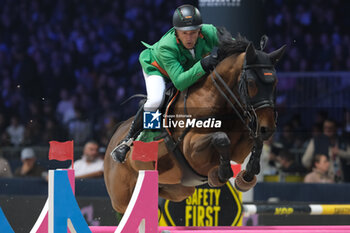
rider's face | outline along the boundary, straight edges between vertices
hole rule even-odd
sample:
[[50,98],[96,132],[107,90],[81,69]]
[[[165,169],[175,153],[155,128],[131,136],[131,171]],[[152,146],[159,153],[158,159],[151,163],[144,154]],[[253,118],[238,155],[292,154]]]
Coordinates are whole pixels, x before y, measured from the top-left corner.
[[198,30],[185,31],[177,30],[177,36],[178,38],[182,43],[186,49],[190,49],[194,48],[195,45],[197,41],[199,35],[200,29],[196,29]]

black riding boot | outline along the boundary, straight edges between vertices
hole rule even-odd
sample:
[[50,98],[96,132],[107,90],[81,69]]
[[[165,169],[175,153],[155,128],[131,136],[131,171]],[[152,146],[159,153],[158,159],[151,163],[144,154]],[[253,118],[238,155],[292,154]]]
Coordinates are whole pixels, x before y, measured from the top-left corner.
[[112,151],[110,155],[115,161],[124,162],[127,153],[130,149],[130,147],[132,143],[136,138],[140,132],[143,126],[143,105],[142,105],[136,114],[134,120],[131,125],[131,126],[127,135],[116,148]]

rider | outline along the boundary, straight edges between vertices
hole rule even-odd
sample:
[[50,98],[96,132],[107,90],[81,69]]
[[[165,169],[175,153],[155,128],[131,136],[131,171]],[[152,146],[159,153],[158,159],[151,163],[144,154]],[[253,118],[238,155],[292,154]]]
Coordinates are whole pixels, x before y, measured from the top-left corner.
[[145,43],[143,43],[147,48],[140,55],[139,60],[141,64],[146,84],[147,96],[147,101],[138,111],[127,135],[122,141],[111,153],[112,158],[117,161],[123,162],[132,142],[142,128],[143,122],[143,111],[156,111],[161,105],[166,87],[165,83],[170,80],[178,90],[182,91],[188,88],[204,75],[217,65],[218,61],[214,56],[209,55],[212,49],[218,45],[218,36],[216,27],[209,24],[202,24],[202,18],[198,9],[191,5],[182,5],[176,9],[173,15],[173,28],[168,31],[158,42],[151,46]]

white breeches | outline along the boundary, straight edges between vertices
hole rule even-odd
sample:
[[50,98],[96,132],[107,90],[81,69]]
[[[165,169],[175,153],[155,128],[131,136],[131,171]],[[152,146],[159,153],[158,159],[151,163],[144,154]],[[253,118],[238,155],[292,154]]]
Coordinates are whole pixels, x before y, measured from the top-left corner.
[[143,70],[143,73],[146,85],[147,96],[147,100],[145,104],[144,105],[144,111],[156,111],[161,105],[163,101],[164,94],[166,87],[165,82],[163,77],[158,75],[147,75]]

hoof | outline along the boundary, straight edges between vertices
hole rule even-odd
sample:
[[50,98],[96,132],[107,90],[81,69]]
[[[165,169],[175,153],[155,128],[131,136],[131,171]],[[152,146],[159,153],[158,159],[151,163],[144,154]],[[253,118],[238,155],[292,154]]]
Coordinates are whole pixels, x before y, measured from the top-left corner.
[[257,181],[257,179],[255,175],[253,179],[253,180],[248,182],[245,180],[244,180],[243,176],[246,171],[247,170],[243,170],[239,172],[235,180],[235,185],[236,189],[242,192],[245,192],[249,190],[256,185]]
[[227,182],[225,181],[226,182],[221,182],[218,175],[219,169],[220,168],[216,167],[212,169],[211,169],[208,175],[208,183],[210,187],[218,187],[222,186]]
[[232,176],[233,178],[233,172],[230,164],[223,166],[219,166],[218,174],[219,176],[219,180],[221,181],[225,181],[225,184]]

